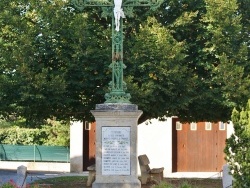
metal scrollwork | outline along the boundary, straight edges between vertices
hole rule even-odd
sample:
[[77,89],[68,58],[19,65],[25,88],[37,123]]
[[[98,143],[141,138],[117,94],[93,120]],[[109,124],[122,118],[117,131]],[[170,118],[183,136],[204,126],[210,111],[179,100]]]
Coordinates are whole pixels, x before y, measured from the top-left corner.
[[126,67],[123,61],[123,31],[122,33],[123,23],[122,18],[129,17],[133,17],[134,15],[133,11],[133,7],[138,6],[142,7],[147,5],[150,9],[154,10],[159,7],[163,0],[71,0],[71,2],[77,10],[82,11],[84,10],[84,7],[91,6],[102,7],[102,17],[107,17],[112,15],[112,62],[109,67],[112,69],[112,80],[109,85],[110,92],[105,94],[105,99],[106,99],[105,103],[130,103],[130,98],[131,98],[130,94],[125,92],[127,89],[126,83],[123,80],[123,71]]

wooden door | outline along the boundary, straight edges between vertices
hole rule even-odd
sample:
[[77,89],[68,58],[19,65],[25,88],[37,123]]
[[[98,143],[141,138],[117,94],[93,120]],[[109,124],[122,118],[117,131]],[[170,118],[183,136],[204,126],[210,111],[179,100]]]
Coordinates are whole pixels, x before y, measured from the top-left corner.
[[220,171],[225,163],[224,159],[225,155],[224,152],[226,136],[226,127],[222,127],[227,125],[222,125],[219,123],[212,123],[198,122],[196,125],[187,123],[179,125],[176,127],[177,119],[173,119],[172,123],[173,153],[173,167],[172,165],[173,172],[216,172]]
[[94,122],[92,123],[86,122],[84,123],[83,140],[83,170],[86,171],[88,166],[95,164],[95,150],[96,132],[96,123]]

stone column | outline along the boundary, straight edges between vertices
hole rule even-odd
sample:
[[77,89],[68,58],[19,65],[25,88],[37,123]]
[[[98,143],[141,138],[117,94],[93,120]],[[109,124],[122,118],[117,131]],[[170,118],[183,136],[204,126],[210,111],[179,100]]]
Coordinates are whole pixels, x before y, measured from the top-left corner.
[[96,105],[96,110],[91,111],[95,117],[96,121],[96,179],[92,186],[94,188],[141,188],[141,183],[138,178],[137,169],[137,122],[143,111],[138,110],[137,105],[131,104],[124,104],[108,103],[106,104],[100,104]]
[[19,166],[17,169],[17,187],[20,188],[26,188],[26,183],[27,171],[27,167],[26,167],[22,165],[23,166]]

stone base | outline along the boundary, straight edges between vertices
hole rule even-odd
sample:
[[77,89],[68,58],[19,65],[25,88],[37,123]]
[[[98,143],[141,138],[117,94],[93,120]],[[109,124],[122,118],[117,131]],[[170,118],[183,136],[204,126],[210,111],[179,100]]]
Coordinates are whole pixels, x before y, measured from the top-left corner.
[[139,179],[135,179],[134,181],[126,182],[118,182],[120,181],[116,182],[96,182],[96,181],[92,184],[92,188],[141,188],[141,181],[140,183]]
[[[92,186],[94,188],[141,188],[141,183],[138,178],[137,167],[138,167],[137,156],[137,131],[138,119],[143,112],[138,109],[137,105],[131,104],[106,103],[104,104],[97,104],[96,109],[91,111],[95,117],[96,121],[96,179]],[[119,146],[120,148],[119,152],[117,152],[114,140],[118,143],[118,141],[124,141],[119,144],[124,146]],[[117,157],[112,159],[111,154],[109,158],[109,156],[104,156],[105,152],[112,154]],[[103,160],[103,156],[108,164],[102,164]],[[112,151],[106,149],[114,147]],[[104,142],[103,138],[105,138],[107,142]]]

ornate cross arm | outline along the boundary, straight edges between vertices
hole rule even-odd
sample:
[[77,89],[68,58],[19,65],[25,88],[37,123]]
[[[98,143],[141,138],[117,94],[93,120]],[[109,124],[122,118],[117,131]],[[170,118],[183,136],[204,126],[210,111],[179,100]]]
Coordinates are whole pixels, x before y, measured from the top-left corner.
[[[84,8],[85,7],[91,6],[96,7],[101,7],[114,6],[114,1],[112,0],[71,0],[71,2],[75,7],[76,8],[80,11],[82,11]],[[147,6],[151,8],[152,9],[154,9],[160,6],[163,1],[164,0],[124,0],[122,4],[123,7],[127,7],[127,6],[131,7],[138,6]]]
[[101,7],[114,6],[113,0],[71,0],[71,2],[74,6],[74,7],[80,11],[81,11],[86,7],[90,6],[97,7]]
[[141,7],[146,6],[151,8],[149,9],[155,9],[159,7],[161,5],[164,0],[124,0],[123,5],[124,7],[128,6],[132,7],[139,6]]

